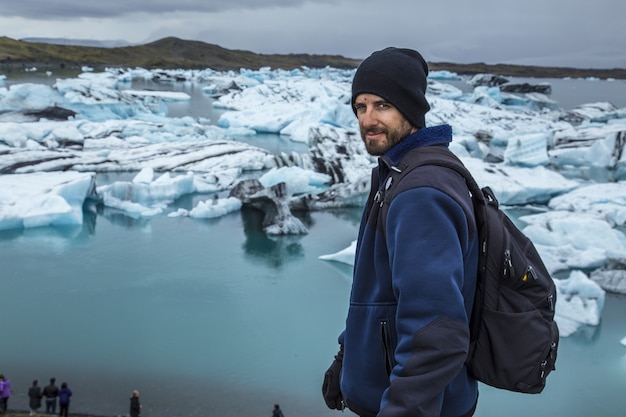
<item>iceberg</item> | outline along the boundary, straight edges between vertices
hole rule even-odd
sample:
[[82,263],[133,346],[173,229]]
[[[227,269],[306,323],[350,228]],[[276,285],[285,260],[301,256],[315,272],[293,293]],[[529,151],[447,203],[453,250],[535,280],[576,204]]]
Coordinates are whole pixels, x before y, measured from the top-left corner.
[[576,331],[580,326],[584,325],[597,326],[600,322],[601,313],[604,306],[605,293],[600,286],[590,279],[583,272],[575,270],[571,272],[567,279],[559,280],[555,280],[557,288],[557,301],[555,311],[555,320],[559,327],[560,336],[567,337]]
[[0,230],[19,228],[29,228],[47,226],[78,225],[83,224],[83,205],[86,199],[95,193],[95,173],[67,172],[39,172],[31,174],[0,175]]

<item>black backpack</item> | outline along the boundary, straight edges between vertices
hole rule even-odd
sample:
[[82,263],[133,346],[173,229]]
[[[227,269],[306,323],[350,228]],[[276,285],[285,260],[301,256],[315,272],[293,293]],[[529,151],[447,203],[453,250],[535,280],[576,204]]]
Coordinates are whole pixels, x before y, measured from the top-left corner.
[[[397,166],[393,166],[385,183],[384,196],[377,196],[381,203],[383,232],[386,228],[386,216],[389,204],[396,194],[395,190],[404,176],[415,168],[428,165],[435,165],[454,170],[464,178],[472,198],[477,231],[480,244],[476,295],[470,322],[470,348],[466,363],[471,374],[479,381],[498,388],[524,393],[539,393],[544,389],[547,375],[555,369],[559,337],[558,327],[554,320],[556,297],[555,284],[533,244],[498,207],[498,201],[489,187],[480,188],[464,165],[448,148],[441,146],[430,146],[415,149],[406,154]],[[454,196],[467,191],[452,189],[452,181],[431,181],[427,184],[436,187],[458,201]]]

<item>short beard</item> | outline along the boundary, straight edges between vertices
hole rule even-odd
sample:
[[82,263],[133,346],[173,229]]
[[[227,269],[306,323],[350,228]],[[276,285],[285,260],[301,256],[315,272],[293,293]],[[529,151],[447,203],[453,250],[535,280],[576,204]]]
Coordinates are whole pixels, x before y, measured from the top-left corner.
[[[380,156],[386,153],[397,144],[411,134],[414,130],[413,126],[405,120],[395,129],[386,128],[386,127],[364,129],[361,126],[360,130],[362,139],[369,154],[373,156]],[[372,133],[384,133],[387,139],[383,142],[375,141],[368,142],[366,139],[366,134],[371,132]]]

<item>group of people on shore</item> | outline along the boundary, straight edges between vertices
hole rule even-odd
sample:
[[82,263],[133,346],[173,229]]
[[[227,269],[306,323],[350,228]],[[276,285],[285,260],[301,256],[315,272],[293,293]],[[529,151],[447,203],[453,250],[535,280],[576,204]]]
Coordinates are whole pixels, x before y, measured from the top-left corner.
[[33,380],[32,384],[28,391],[30,416],[37,414],[39,409],[42,405],[42,399],[44,399],[45,405],[45,414],[56,414],[57,410],[57,402],[59,407],[58,415],[64,417],[68,416],[70,401],[73,393],[66,382],[63,382],[59,388],[56,384],[56,380],[54,377],[49,379],[49,384],[42,389],[39,385],[38,379]]
[[[33,416],[39,413],[43,398],[45,405],[45,414],[54,415],[57,413],[57,402],[59,407],[58,415],[61,417],[68,417],[70,401],[72,392],[67,383],[63,382],[60,387],[56,385],[56,378],[49,379],[49,384],[41,388],[37,379],[33,380],[31,386],[28,391],[29,405],[29,415]],[[8,400],[12,393],[10,380],[2,374],[0,374],[0,414],[6,414],[8,407]],[[133,390],[130,398],[129,417],[140,417],[142,408],[139,397],[139,390]],[[272,413],[272,417],[284,417],[283,413],[278,404],[275,404]]]
[[58,399],[59,411],[59,416],[66,417],[68,416],[70,401],[72,394],[71,390],[66,382],[62,383],[60,389],[56,384],[56,378],[51,378],[48,385],[41,389],[38,384],[38,380],[33,380],[32,385],[28,392],[30,412],[30,415],[34,415],[41,406],[41,401],[43,397],[45,400],[46,414],[56,414],[57,401]]
[[[38,380],[33,380],[32,385],[28,391],[30,416],[37,414],[42,405],[42,399],[45,399],[45,414],[56,414],[57,402],[59,406],[59,416],[67,417],[68,415],[70,400],[72,393],[67,383],[63,382],[60,387],[56,386],[56,378],[51,378],[48,385],[42,389],[39,385]],[[2,374],[0,374],[0,412],[5,413],[8,411],[8,402],[12,392],[10,380]]]
[[[66,381],[59,386],[56,385],[56,378],[49,379],[49,384],[42,388],[39,385],[39,381],[35,379],[28,390],[29,406],[29,415],[33,416],[39,413],[39,410],[42,406],[42,400],[44,400],[45,406],[45,414],[57,415],[57,402],[58,404],[58,415],[61,417],[68,417],[70,401],[73,394]],[[2,374],[0,374],[0,413],[5,414],[8,409],[8,401],[12,393],[10,380]],[[140,417],[142,405],[139,400],[139,390],[134,390],[131,395],[129,413],[130,417]]]

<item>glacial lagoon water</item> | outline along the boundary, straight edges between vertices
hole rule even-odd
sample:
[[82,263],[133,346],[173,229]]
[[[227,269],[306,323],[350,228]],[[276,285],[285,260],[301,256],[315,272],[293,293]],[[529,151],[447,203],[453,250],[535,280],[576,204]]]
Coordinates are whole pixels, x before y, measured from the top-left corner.
[[13,382],[12,407],[27,409],[26,393],[32,379],[67,381],[74,392],[72,410],[105,415],[126,414],[129,393],[134,389],[141,390],[145,416],[242,416],[263,415],[277,401],[293,414],[321,415],[323,405],[318,394],[322,375],[336,347],[335,341],[345,316],[350,276],[347,267],[320,261],[317,256],[345,248],[353,238],[358,215],[353,209],[339,212],[313,213],[302,218],[311,231],[305,236],[268,238],[260,229],[259,213],[244,211],[213,220],[160,217],[141,221],[104,213],[81,227],[0,232],[0,245],[2,326],[0,368]]
[[[261,232],[259,214],[246,210],[208,221],[161,216],[138,220],[111,211],[89,214],[82,227],[0,231],[0,371],[12,380],[13,390],[9,408],[28,409],[27,389],[36,377],[42,385],[52,376],[69,383],[75,394],[69,411],[106,415],[127,414],[130,392],[140,389],[145,417],[201,416],[240,417],[268,415],[274,403],[279,403],[288,417],[327,417],[340,415],[325,408],[320,391],[322,376],[336,351],[336,337],[343,327],[350,287],[350,268],[346,265],[318,260],[318,256],[344,249],[356,236],[360,208],[298,214],[310,231],[306,236],[270,237]],[[477,417],[574,416],[612,417],[626,414],[626,348],[619,343],[626,334],[626,297],[608,294],[601,326],[585,328],[575,335],[561,340],[556,372],[551,375],[545,392],[537,396],[510,393],[482,386]],[[197,102],[191,109],[180,103],[171,106],[171,112],[203,111]],[[196,197],[178,200],[180,207],[191,208]],[[190,92],[190,85],[171,85],[170,89]],[[266,146],[282,147],[282,139],[273,138]]]
[[[210,220],[160,217],[138,220],[103,212],[78,228],[51,228],[0,232],[0,264],[3,268],[0,295],[2,322],[0,369],[12,380],[14,392],[9,404],[12,408],[27,409],[27,390],[32,379],[67,381],[75,393],[70,411],[109,415],[127,414],[129,392],[139,388],[144,406],[143,414],[148,417],[243,416],[267,415],[276,401],[290,416],[337,416],[325,407],[320,394],[322,376],[336,350],[336,338],[343,326],[349,293],[350,269],[346,265],[318,260],[318,256],[345,248],[355,236],[360,208],[301,215],[310,232],[305,236],[268,238],[260,229],[260,216],[255,211],[245,211]],[[562,339],[557,366],[544,393],[536,397],[482,387],[477,417],[534,415],[612,417],[626,413],[623,393],[626,388],[626,348],[618,342],[625,336],[626,296],[608,295],[601,326],[587,328],[572,337]]]

